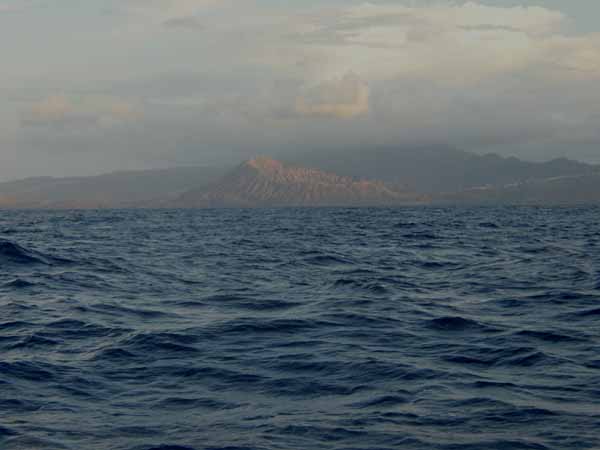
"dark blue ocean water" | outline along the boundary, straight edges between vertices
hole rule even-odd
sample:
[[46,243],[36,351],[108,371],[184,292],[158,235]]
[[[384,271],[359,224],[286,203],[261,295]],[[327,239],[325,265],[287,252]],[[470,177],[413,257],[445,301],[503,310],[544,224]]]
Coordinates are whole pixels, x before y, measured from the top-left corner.
[[317,209],[173,211],[1,212],[0,219],[0,449],[29,450],[335,449],[591,449],[600,447],[600,209],[487,208],[475,209]]

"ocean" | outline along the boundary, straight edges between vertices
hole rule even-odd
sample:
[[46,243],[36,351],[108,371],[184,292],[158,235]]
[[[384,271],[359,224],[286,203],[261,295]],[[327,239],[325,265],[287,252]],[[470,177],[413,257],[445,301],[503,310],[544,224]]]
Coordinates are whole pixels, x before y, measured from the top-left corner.
[[552,450],[600,449],[600,208],[414,208],[384,209],[134,210],[94,211],[4,211],[0,213],[0,450],[177,450],[202,449],[310,450],[329,449]]

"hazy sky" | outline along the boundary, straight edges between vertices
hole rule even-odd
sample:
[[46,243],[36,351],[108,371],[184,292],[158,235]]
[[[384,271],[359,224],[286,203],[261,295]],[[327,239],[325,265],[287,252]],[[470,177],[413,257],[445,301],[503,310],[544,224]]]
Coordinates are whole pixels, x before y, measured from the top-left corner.
[[470,150],[546,160],[560,155],[600,163],[600,0],[371,1],[329,0],[0,0],[0,179],[39,175],[83,175],[119,169],[230,162],[255,154],[277,155],[309,149],[384,145],[447,144]]

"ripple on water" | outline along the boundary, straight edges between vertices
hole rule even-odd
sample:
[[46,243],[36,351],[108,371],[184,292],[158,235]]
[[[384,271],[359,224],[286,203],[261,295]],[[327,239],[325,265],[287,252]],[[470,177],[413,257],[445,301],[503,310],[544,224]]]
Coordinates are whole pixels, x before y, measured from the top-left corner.
[[0,450],[191,450],[407,449],[422,450],[551,450],[600,448],[598,404],[600,379],[598,277],[594,268],[600,264],[597,225],[598,209],[491,208],[291,209],[264,210],[146,211],[15,211],[1,217],[0,272]]

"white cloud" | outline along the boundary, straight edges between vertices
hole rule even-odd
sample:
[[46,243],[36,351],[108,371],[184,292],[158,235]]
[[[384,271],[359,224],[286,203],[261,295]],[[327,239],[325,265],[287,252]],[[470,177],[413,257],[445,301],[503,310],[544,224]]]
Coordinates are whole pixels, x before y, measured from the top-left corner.
[[339,9],[335,15],[329,9],[320,15],[297,15],[288,28],[295,31],[288,41],[290,48],[280,50],[281,61],[287,61],[294,53],[297,58],[317,57],[327,62],[320,65],[321,77],[325,79],[353,71],[370,80],[383,80],[401,77],[417,77],[455,84],[476,83],[485,78],[538,68],[543,65],[545,70],[566,74],[565,70],[584,73],[588,77],[600,77],[600,41],[597,35],[587,34],[576,36],[568,35],[565,30],[569,20],[562,12],[539,7],[494,7],[472,2],[460,4],[439,4],[427,6],[391,6],[387,4],[369,4]]
[[322,83],[309,89],[301,95],[297,97],[295,104],[295,113],[301,116],[314,117],[327,117],[343,119],[347,119],[357,117],[369,113],[369,88],[367,84],[354,74],[348,73],[343,78],[327,81]]
[[561,28],[567,18],[562,12],[539,7],[526,7],[522,6],[510,7],[494,7],[472,2],[461,4],[440,4],[422,7],[392,6],[382,6],[368,3],[347,9],[346,19],[357,22],[362,21],[366,22],[381,20],[414,26],[423,25],[428,26],[435,25],[440,29],[451,30],[457,28],[493,28],[523,31],[529,33],[542,34],[554,31]]

